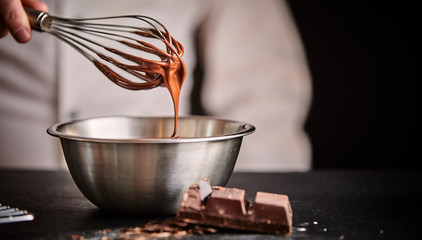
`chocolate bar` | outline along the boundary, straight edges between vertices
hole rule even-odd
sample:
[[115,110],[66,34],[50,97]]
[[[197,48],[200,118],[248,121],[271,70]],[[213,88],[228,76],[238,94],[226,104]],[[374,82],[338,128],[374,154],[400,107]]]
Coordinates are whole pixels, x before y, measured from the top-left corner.
[[[209,186],[213,191],[209,191],[204,183],[210,184],[207,180],[201,180],[200,184],[192,184],[188,190],[184,195],[183,201],[180,207],[176,218],[180,221],[217,227],[265,233],[280,234],[291,234],[292,230],[292,211],[289,200],[287,195],[262,192],[257,192],[254,203],[246,201],[246,194],[243,189],[231,188],[227,188],[219,186]],[[203,192],[201,195],[201,187]]]

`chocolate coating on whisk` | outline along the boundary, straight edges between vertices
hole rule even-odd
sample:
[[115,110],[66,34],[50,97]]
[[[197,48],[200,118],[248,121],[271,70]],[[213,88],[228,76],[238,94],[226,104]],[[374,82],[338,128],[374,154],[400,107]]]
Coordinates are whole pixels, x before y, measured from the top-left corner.
[[[161,32],[165,37],[161,39],[167,47],[165,51],[147,42],[136,40],[137,44],[126,41],[118,41],[121,43],[129,47],[151,53],[157,56],[161,59],[160,61],[148,59],[126,53],[110,47],[104,47],[107,51],[131,61],[136,65],[128,64],[124,64],[113,58],[100,53],[96,53],[100,58],[146,81],[141,83],[131,81],[123,77],[104,64],[103,64],[96,60],[93,61],[97,68],[113,82],[122,87],[132,90],[144,90],[153,88],[164,84],[170,91],[173,90],[180,89],[186,76],[186,67],[182,58],[184,51],[182,45],[171,37],[167,32]],[[139,31],[135,31],[134,33],[145,37],[151,37],[151,34]]]

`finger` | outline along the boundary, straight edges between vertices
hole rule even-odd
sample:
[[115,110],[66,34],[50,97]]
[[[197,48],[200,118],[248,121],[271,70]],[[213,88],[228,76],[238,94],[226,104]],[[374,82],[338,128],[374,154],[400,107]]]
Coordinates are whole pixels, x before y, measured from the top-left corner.
[[27,16],[23,8],[21,1],[17,0],[0,0],[0,13],[5,24],[7,28],[10,32],[17,42],[24,43],[30,40],[31,36],[31,31]]

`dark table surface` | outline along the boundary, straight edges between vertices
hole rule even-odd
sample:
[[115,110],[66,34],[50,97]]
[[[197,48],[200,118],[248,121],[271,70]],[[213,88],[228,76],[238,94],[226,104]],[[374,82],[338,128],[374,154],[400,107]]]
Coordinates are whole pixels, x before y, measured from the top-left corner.
[[[355,239],[413,239],[420,235],[421,221],[420,213],[422,201],[421,194],[422,173],[417,171],[315,171],[304,173],[233,173],[227,186],[245,189],[248,196],[248,201],[252,201],[256,192],[260,191],[287,194],[290,199],[293,211],[293,235],[280,237],[281,236],[234,232],[224,232],[190,237],[186,239]],[[140,226],[152,220],[165,220],[166,217],[147,217],[114,215],[99,209],[92,204],[80,193],[68,172],[64,171],[26,171],[0,170],[0,203],[27,210],[35,214],[35,220],[27,222],[0,224],[0,239],[70,239],[83,236],[87,239],[100,239],[106,229],[113,231]]]

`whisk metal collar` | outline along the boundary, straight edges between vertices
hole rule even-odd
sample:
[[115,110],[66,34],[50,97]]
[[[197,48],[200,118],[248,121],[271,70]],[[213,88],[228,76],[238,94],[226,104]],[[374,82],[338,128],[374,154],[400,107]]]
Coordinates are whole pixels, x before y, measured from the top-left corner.
[[50,28],[51,24],[51,20],[48,14],[44,12],[28,8],[25,7],[25,11],[26,11],[31,28],[38,31],[45,31]]

